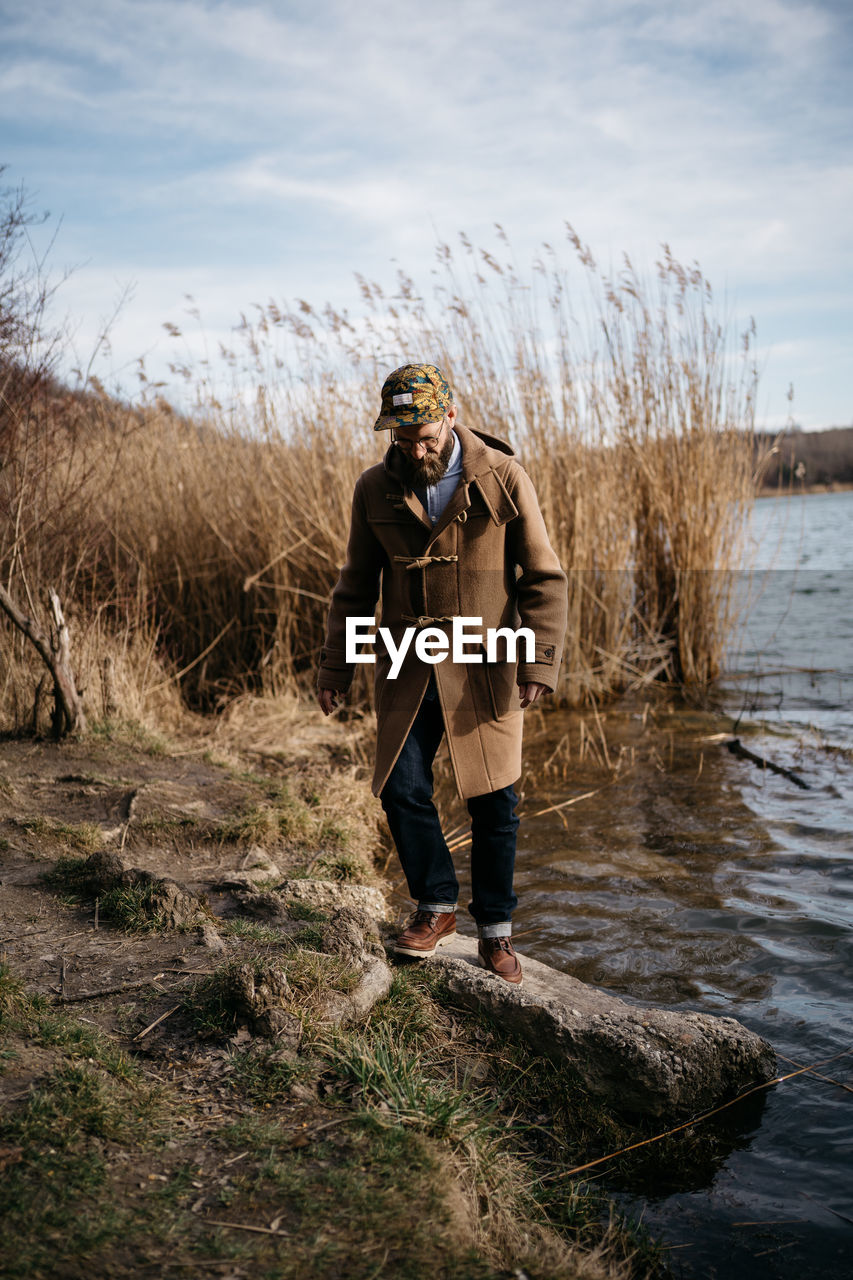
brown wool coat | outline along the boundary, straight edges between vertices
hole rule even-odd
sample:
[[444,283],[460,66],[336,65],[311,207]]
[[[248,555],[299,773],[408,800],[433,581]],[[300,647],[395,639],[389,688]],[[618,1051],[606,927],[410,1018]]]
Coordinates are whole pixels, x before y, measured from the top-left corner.
[[[397,646],[407,625],[437,626],[450,637],[453,616],[482,619],[482,629],[527,626],[536,633],[535,661],[464,663],[454,663],[450,656],[431,666],[416,657],[413,640],[397,679],[388,679],[392,663],[377,633],[374,651],[377,743],[373,790],[378,796],[398,756],[434,671],[458,794],[464,799],[502,788],[521,776],[522,715],[516,685],[535,681],[555,689],[567,618],[566,577],[550,544],[532,483],[507,444],[456,424],[462,450],[463,475],[438,523],[432,526],[419,500],[398,476],[399,452],[391,446],[383,462],[366,470],[356,483],[346,561],[334,591],[318,676],[318,688],[347,691],[355,671],[345,658],[345,618],[373,615],[381,594],[381,625],[389,629]],[[468,624],[467,630],[481,632],[480,622]]]

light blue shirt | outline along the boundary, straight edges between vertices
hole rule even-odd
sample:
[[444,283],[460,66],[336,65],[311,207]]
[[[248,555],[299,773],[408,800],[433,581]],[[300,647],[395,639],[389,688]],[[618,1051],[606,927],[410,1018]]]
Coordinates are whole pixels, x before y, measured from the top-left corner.
[[432,524],[436,524],[443,513],[462,476],[462,456],[461,444],[457,435],[453,432],[454,445],[445,474],[436,484],[423,489],[415,489],[415,493],[421,502]]

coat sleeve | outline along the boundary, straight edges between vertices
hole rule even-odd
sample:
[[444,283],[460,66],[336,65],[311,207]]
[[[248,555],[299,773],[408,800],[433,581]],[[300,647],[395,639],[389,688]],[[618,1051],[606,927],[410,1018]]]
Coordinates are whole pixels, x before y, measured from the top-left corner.
[[360,480],[356,485],[353,498],[351,522],[345,563],[333,592],[328,617],[325,643],[321,652],[317,680],[317,688],[345,692],[352,682],[355,666],[346,662],[346,619],[352,616],[374,616],[379,594],[383,552],[367,520],[363,486]]
[[533,630],[535,637],[535,662],[518,662],[518,684],[539,682],[552,691],[556,688],[567,623],[567,578],[552,547],[532,482],[521,466],[515,466],[508,480],[510,492],[519,514],[509,523],[510,552],[520,572],[516,582],[517,604],[521,625]]

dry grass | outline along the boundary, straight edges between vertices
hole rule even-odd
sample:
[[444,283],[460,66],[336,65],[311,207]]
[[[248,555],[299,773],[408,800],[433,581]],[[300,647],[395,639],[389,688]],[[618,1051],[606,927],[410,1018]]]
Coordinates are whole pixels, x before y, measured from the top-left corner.
[[[541,1211],[529,1189],[530,1172],[518,1158],[501,1149],[499,1142],[490,1144],[471,1140],[456,1145],[451,1165],[468,1211],[467,1216],[479,1253],[498,1267],[511,1257],[524,1275],[547,1276],[551,1280],[627,1280],[637,1273],[626,1256],[624,1230],[612,1223],[596,1243],[584,1242],[582,1246],[566,1239],[545,1222]],[[568,1199],[577,1192],[567,1190]]]
[[[240,326],[218,366],[179,359],[196,403],[184,417],[152,395],[133,411],[100,394],[60,394],[55,386],[2,402],[4,467],[0,474],[0,570],[5,583],[36,610],[46,586],[55,585],[66,607],[89,714],[108,721],[115,714],[153,724],[178,713],[178,696],[197,710],[219,710],[250,693],[280,697],[306,684],[317,662],[329,597],[344,555],[353,480],[387,444],[370,430],[383,376],[391,365],[412,358],[433,360],[446,369],[456,390],[463,423],[511,440],[535,481],[552,539],[570,578],[570,618],[560,696],[575,704],[660,678],[704,686],[718,675],[729,621],[729,568],[738,562],[740,531],[752,496],[754,372],[748,334],[737,354],[713,311],[710,288],[698,270],[686,270],[665,251],[653,281],[643,282],[631,266],[609,278],[569,228],[573,270],[548,250],[527,277],[463,238],[461,255],[442,245],[439,280],[429,301],[403,276],[393,299],[364,280],[364,310],[358,321],[302,304],[289,312],[270,304]],[[24,730],[45,716],[36,689],[41,674],[23,642],[4,630],[0,666],[0,722]],[[368,681],[360,674],[355,694],[365,699]]]

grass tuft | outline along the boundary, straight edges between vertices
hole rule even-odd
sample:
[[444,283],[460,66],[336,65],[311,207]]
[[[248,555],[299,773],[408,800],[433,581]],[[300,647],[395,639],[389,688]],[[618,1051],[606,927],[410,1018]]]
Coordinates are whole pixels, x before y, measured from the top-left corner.
[[221,932],[228,936],[271,946],[281,946],[284,934],[280,928],[241,916],[236,916],[224,922],[220,926]]
[[386,1030],[379,1028],[368,1037],[360,1033],[339,1037],[328,1046],[326,1054],[340,1081],[352,1088],[358,1101],[375,1113],[379,1121],[411,1127],[436,1138],[450,1138],[461,1143],[472,1138],[488,1124],[488,1102],[485,1094],[467,1087],[456,1089],[447,1082],[428,1076],[418,1056],[401,1048]]
[[291,899],[287,902],[286,907],[288,914],[293,920],[317,923],[327,923],[329,919],[329,913],[306,903]]
[[156,897],[157,887],[154,882],[117,886],[104,892],[100,899],[100,910],[104,920],[114,927],[125,932],[158,932],[166,927],[166,921],[163,911],[156,906]]
[[250,1017],[245,1000],[246,976],[250,976],[252,986],[261,987],[270,978],[280,986],[286,987],[287,994],[278,999],[280,1007],[302,1021],[321,1007],[330,991],[345,993],[354,990],[360,979],[360,973],[342,957],[301,950],[286,949],[227,961],[199,983],[184,1000],[184,1006],[198,1035],[203,1038],[228,1036]]
[[70,824],[40,816],[30,819],[24,819],[19,822],[20,827],[43,840],[47,840],[58,847],[77,850],[90,854],[100,850],[104,847],[104,836],[102,828],[95,823]]
[[312,1066],[309,1059],[286,1055],[274,1047],[253,1045],[250,1049],[234,1052],[230,1059],[229,1080],[232,1088],[248,1098],[257,1106],[266,1107],[280,1102],[288,1097],[293,1084],[311,1074]]
[[44,873],[41,877],[43,883],[75,900],[79,900],[87,895],[91,872],[87,856],[73,855],[61,855],[52,868]]

